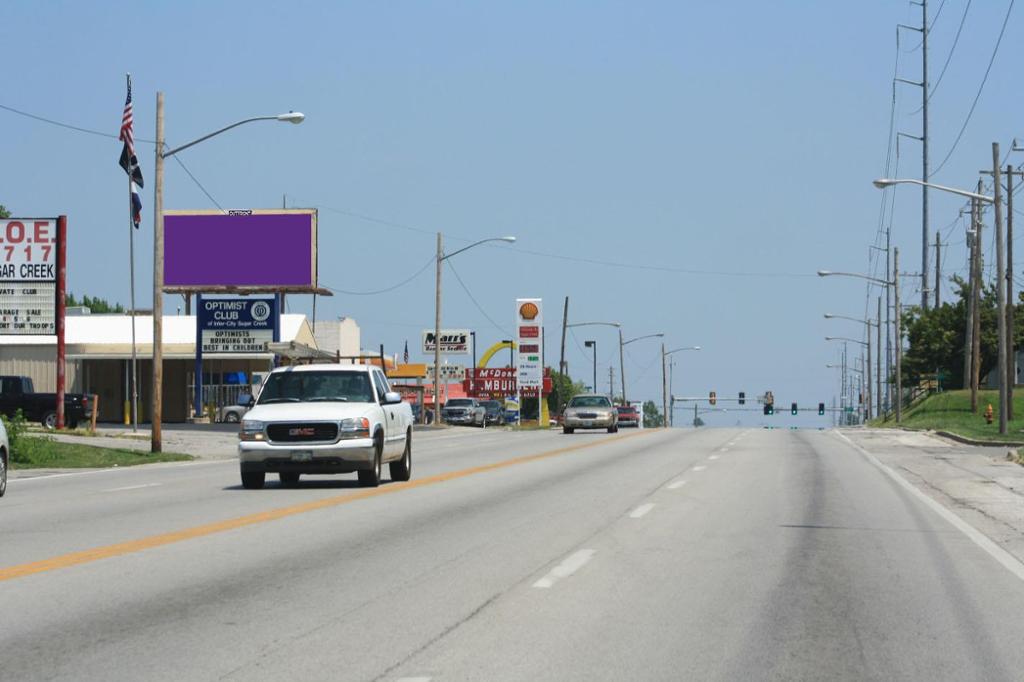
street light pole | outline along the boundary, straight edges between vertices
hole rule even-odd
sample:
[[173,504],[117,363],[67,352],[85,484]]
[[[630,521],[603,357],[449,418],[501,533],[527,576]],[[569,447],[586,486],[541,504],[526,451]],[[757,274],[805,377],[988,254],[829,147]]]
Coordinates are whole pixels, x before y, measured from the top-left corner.
[[[298,124],[304,120],[304,115],[298,112],[271,116],[253,117],[236,122],[175,148],[164,151],[164,94],[157,91],[156,116],[154,215],[153,316],[152,366],[151,452],[157,453],[162,451],[162,382],[163,376],[162,353],[162,292],[164,276],[163,191],[164,159],[240,125],[256,121],[273,120]],[[194,378],[197,384],[201,382],[201,375]]]
[[898,247],[893,247],[893,283],[895,312],[894,316],[895,322],[895,372],[896,394],[895,415],[896,423],[900,423],[902,418],[902,378],[901,374],[902,360],[902,325],[901,320],[902,314],[900,302]]
[[1007,405],[1008,401],[1007,378],[1006,307],[1005,294],[1006,290],[1003,232],[1002,186],[999,142],[992,142],[994,205],[994,214],[997,270],[996,277],[998,345],[997,343],[999,404],[999,434],[1007,434]]
[[597,357],[597,344],[596,340],[585,340],[585,347],[593,347],[593,368],[592,389],[594,393],[598,393],[597,386],[597,365],[596,361]]
[[622,399],[623,405],[627,404],[624,368],[624,346],[637,341],[649,338],[653,338],[657,337],[662,338],[665,333],[657,333],[640,336],[629,340],[623,341],[623,337],[621,327],[619,328],[620,371],[622,388]]

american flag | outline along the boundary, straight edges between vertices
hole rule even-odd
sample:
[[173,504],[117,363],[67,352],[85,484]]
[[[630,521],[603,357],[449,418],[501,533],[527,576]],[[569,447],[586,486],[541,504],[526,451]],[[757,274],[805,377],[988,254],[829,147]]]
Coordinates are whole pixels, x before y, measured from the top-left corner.
[[408,364],[409,360],[409,355],[408,342],[406,339],[405,344],[403,359],[404,364]]
[[131,178],[130,187],[131,212],[134,225],[137,229],[141,221],[141,210],[142,206],[139,191],[144,185],[143,178],[134,149],[133,128],[133,113],[131,79],[130,73],[127,77],[127,95],[120,129],[119,138],[124,144],[119,160],[119,164]]

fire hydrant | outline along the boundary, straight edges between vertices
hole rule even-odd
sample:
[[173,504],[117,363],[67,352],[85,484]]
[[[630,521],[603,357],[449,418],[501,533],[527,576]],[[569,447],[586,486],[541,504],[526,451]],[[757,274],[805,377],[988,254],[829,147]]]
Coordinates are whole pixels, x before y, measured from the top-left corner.
[[991,404],[988,404],[984,414],[987,424],[993,424],[993,408]]

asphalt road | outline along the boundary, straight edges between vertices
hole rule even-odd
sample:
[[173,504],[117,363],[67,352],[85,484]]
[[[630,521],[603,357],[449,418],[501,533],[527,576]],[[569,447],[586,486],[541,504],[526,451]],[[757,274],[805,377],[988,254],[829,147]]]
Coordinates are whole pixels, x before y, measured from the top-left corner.
[[416,435],[413,482],[360,490],[351,476],[315,478],[295,488],[240,489],[236,462],[214,461],[12,481],[0,509],[0,679],[203,680],[544,680],[817,679],[1014,680],[1024,675],[1024,649],[1018,641],[1024,607],[1024,571],[987,551],[982,540],[959,528],[835,432],[705,429],[579,434],[462,431]]

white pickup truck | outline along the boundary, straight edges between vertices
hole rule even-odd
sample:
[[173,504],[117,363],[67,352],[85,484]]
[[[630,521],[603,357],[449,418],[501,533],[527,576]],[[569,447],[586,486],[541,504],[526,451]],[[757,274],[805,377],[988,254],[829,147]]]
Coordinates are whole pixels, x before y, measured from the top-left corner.
[[267,472],[278,473],[282,485],[296,484],[301,474],[332,474],[357,472],[360,485],[374,487],[380,484],[383,464],[388,462],[391,481],[408,481],[411,476],[412,407],[392,391],[380,367],[364,365],[323,365],[287,366],[274,370],[266,379],[254,407],[245,414],[241,423],[238,446],[242,486],[248,489],[262,489]]

